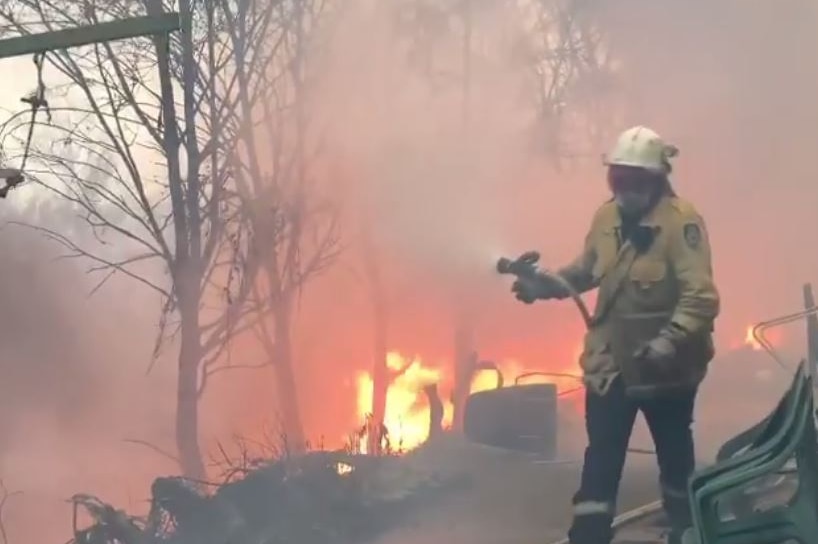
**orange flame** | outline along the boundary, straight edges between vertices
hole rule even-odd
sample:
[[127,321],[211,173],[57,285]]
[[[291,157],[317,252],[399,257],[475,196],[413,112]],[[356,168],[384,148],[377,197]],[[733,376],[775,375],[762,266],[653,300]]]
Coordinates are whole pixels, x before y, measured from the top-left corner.
[[[410,360],[395,352],[389,352],[387,356],[387,367],[391,370],[402,373],[390,384],[387,394],[384,424],[388,430],[392,444],[402,450],[411,450],[423,443],[428,436],[429,416],[429,408],[422,391],[425,386],[441,382],[442,374],[440,370],[427,367],[417,357]],[[358,375],[357,400],[357,409],[359,420],[364,421],[372,412],[372,398],[374,382],[370,373],[364,372]],[[366,437],[359,439],[358,447],[363,454],[367,452]]]
[[[408,451],[416,448],[425,442],[429,434],[430,411],[428,400],[423,392],[424,387],[433,384],[443,385],[449,381],[441,369],[428,366],[418,357],[408,358],[396,352],[389,352],[387,356],[387,365],[389,369],[399,373],[387,390],[384,424],[389,434],[390,443],[393,450]],[[358,421],[368,421],[372,412],[373,389],[374,383],[371,372],[360,372],[357,378],[356,396]],[[561,391],[575,390],[579,385],[576,379],[570,377],[574,372],[562,370],[563,376],[534,375],[521,383],[556,383]],[[497,372],[490,370],[480,370],[474,374],[470,389],[471,393],[494,389],[498,386]],[[497,365],[505,380],[502,387],[515,386],[515,378],[526,372],[526,367],[516,360],[508,359]],[[444,409],[443,426],[451,425],[453,408],[446,391],[440,390]],[[358,436],[354,445],[360,453],[368,453],[368,436]]]
[[745,344],[755,351],[758,351],[763,349],[762,345],[754,338],[753,333],[754,326],[752,325],[747,327],[745,338]]

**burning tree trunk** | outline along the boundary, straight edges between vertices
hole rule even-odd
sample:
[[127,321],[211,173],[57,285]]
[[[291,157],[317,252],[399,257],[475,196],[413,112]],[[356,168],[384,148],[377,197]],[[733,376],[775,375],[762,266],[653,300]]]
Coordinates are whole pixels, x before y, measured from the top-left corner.
[[[474,328],[473,315],[469,302],[469,293],[463,291],[463,287],[457,286],[455,302],[455,312],[456,320],[454,330],[455,356],[455,384],[452,402],[453,406],[453,417],[452,428],[457,431],[463,431],[463,410],[469,393],[474,370],[477,360],[475,349],[473,332]],[[474,28],[474,14],[471,0],[465,0],[461,3],[458,15],[463,27],[461,60],[462,64],[461,96],[462,118],[462,139],[466,146],[470,146],[471,134],[472,57],[472,47]]]
[[373,369],[372,376],[373,382],[371,420],[368,424],[367,435],[367,452],[376,456],[381,452],[382,442],[381,431],[385,424],[388,389],[392,380],[388,366],[388,323],[389,317],[387,295],[383,286],[379,260],[371,238],[370,225],[366,224],[363,229],[362,243],[363,247],[363,260],[373,314]]
[[388,337],[387,310],[383,299],[384,295],[376,283],[372,288],[374,327],[373,380],[372,403],[372,423],[377,432],[370,432],[368,438],[368,452],[374,454],[380,453],[381,447],[380,431],[385,425],[388,390],[393,378],[388,367]]
[[423,389],[428,401],[430,410],[429,427],[429,431],[428,438],[431,442],[442,434],[442,422],[444,415],[444,408],[436,384],[430,384]]
[[393,383],[408,371],[412,364],[411,360],[406,360],[402,366],[392,367],[389,360],[389,326],[390,320],[388,291],[384,283],[381,265],[383,261],[372,238],[371,226],[374,221],[368,217],[363,226],[361,235],[362,257],[372,311],[373,323],[373,362],[372,379],[373,383],[371,412],[367,426],[367,453],[374,455],[382,453],[384,446],[384,435],[390,432],[386,424],[388,392]]
[[467,398],[469,394],[474,371],[479,357],[473,347],[472,332],[471,324],[466,316],[461,314],[458,320],[455,332],[455,382],[452,397],[453,413],[452,428],[456,431],[463,431],[463,412]]

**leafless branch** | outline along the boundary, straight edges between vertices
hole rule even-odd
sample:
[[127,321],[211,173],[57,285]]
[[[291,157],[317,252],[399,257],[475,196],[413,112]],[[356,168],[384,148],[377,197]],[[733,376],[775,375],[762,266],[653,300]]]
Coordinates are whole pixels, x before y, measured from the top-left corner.
[[134,444],[140,445],[148,448],[166,458],[172,461],[178,465],[181,464],[178,457],[155,445],[147,441],[138,439],[124,439],[124,442]]
[[0,479],[0,538],[2,538],[2,544],[8,544],[8,538],[3,517],[7,502],[11,497],[22,494],[20,491],[9,492],[6,487],[2,479]]

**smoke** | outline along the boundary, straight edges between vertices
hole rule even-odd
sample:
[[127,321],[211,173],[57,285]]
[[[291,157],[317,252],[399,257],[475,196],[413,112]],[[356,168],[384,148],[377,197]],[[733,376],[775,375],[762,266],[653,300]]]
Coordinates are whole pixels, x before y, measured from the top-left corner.
[[[681,149],[674,176],[675,189],[698,206],[707,222],[724,309],[715,333],[722,355],[742,344],[748,324],[800,307],[801,283],[818,280],[818,252],[812,251],[811,238],[818,230],[818,164],[811,159],[818,141],[818,64],[809,60],[818,47],[818,9],[808,0],[653,1],[605,0],[584,3],[583,21],[596,27],[618,69],[605,84],[583,80],[565,91],[562,123],[572,145],[550,146],[538,101],[537,74],[526,67],[524,31],[532,22],[508,3],[482,3],[475,9],[469,87],[463,88],[463,25],[458,18],[427,12],[423,32],[413,35],[392,15],[391,2],[348,1],[319,32],[326,46],[311,66],[318,82],[311,97],[313,128],[323,147],[319,166],[343,210],[345,252],[334,268],[306,287],[297,316],[295,344],[301,403],[309,436],[335,446],[355,424],[356,373],[372,368],[373,307],[363,268],[363,233],[368,233],[387,287],[390,349],[422,357],[426,364],[451,370],[456,316],[465,312],[471,319],[477,349],[485,359],[519,361],[522,368],[573,371],[584,327],[570,302],[523,307],[508,294],[508,282],[494,274],[495,259],[537,248],[545,266],[556,267],[576,256],[595,208],[608,198],[599,158],[616,132],[634,124],[649,124]],[[74,491],[93,490],[124,505],[144,499],[150,476],[176,468],[148,450],[123,442],[124,438],[144,439],[171,450],[175,366],[170,358],[145,377],[159,306],[123,278],[87,299],[92,284],[73,261],[53,261],[54,249],[36,236],[6,229],[2,236],[2,382],[0,386],[0,455],[9,488],[25,490],[31,511],[51,505],[66,524],[54,528],[55,539],[64,537],[69,519],[61,501]],[[205,442],[273,421],[272,370],[220,374],[204,400]],[[738,356],[721,359],[704,394],[706,407],[727,382],[739,402],[743,385],[751,382]],[[803,335],[789,330],[781,339],[792,353],[803,353]],[[743,421],[725,405],[720,408],[726,432]]]
[[[139,439],[164,447],[172,443],[173,366],[164,365],[149,377],[145,373],[152,348],[153,325],[158,307],[147,302],[151,299],[135,291],[131,282],[115,279],[95,297],[88,296],[99,278],[86,275],[79,259],[61,259],[55,245],[33,230],[9,224],[0,231],[0,250],[4,257],[0,265],[3,287],[0,291],[0,306],[3,310],[0,325],[0,476],[7,490],[22,492],[8,499],[3,515],[10,539],[32,536],[48,541],[63,541],[71,529],[70,511],[65,501],[76,492],[91,492],[141,510],[151,476],[160,471],[176,470],[174,465],[148,449],[124,440]],[[4,212],[7,220],[54,222],[60,224],[65,235],[72,227],[68,208],[40,203],[17,214],[10,207]],[[30,188],[15,192],[15,199],[25,199]]]
[[713,241],[718,279],[723,294],[725,311],[719,329],[740,326],[740,320],[751,321],[786,312],[800,305],[800,284],[818,278],[818,255],[801,247],[818,228],[814,207],[818,194],[814,180],[818,172],[815,162],[809,159],[818,136],[818,68],[804,56],[818,45],[814,30],[818,17],[814,3],[795,1],[777,3],[728,1],[715,4],[658,2],[636,9],[634,3],[609,3],[604,18],[624,64],[627,84],[634,98],[631,121],[642,119],[654,125],[682,148],[676,184],[682,194],[694,200],[705,215]]
[[[529,368],[574,369],[583,326],[570,303],[522,307],[507,294],[508,283],[492,274],[495,258],[537,248],[543,254],[543,266],[558,267],[577,255],[594,209],[608,198],[599,159],[618,131],[639,123],[651,126],[682,150],[673,176],[677,191],[697,206],[707,222],[724,308],[715,328],[719,352],[724,355],[743,344],[747,325],[800,307],[801,284],[818,279],[818,254],[809,250],[809,238],[818,228],[813,209],[818,199],[818,166],[809,158],[818,138],[818,65],[805,60],[816,47],[816,8],[810,2],[793,0],[772,5],[766,2],[582,2],[581,21],[595,28],[616,68],[605,84],[580,79],[566,90],[562,127],[567,136],[559,162],[546,145],[538,115],[536,78],[519,56],[522,30],[531,26],[526,14],[501,3],[476,7],[470,89],[463,93],[462,25],[455,16],[442,25],[429,25],[418,49],[384,7],[350,2],[336,31],[317,103],[326,115],[332,159],[343,179],[349,249],[340,266],[308,290],[300,318],[302,381],[310,399],[316,396],[338,405],[349,405],[350,383],[338,386],[337,373],[349,376],[371,364],[372,324],[365,279],[360,274],[361,248],[355,244],[361,224],[370,227],[389,288],[391,347],[451,366],[456,313],[465,304],[474,325],[477,350],[489,359],[519,359]],[[782,336],[790,353],[799,356],[805,350],[800,327],[791,327]],[[323,413],[306,415],[310,425],[328,433],[338,425]],[[737,367],[721,376],[741,373]]]

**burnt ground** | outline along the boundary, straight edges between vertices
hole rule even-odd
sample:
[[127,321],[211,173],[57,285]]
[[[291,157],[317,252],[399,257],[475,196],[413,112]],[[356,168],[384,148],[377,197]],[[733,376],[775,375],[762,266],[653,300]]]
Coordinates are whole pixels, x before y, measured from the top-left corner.
[[[174,478],[160,478],[153,484],[153,503],[157,513],[146,520],[127,516],[93,500],[81,500],[98,523],[87,533],[77,536],[77,542],[132,544],[271,544],[284,543],[313,544],[545,544],[562,539],[570,521],[570,499],[577,486],[581,455],[585,442],[582,416],[574,410],[561,410],[559,431],[559,463],[546,463],[524,454],[470,443],[457,435],[447,434],[403,456],[368,457],[336,452],[314,452],[303,458],[265,462],[211,494],[188,490]],[[746,426],[747,413],[737,420],[718,395],[703,395],[697,424],[698,448],[705,464],[722,441]],[[620,513],[656,500],[658,493],[654,456],[632,453],[625,468],[619,499]],[[638,421],[631,442],[631,447],[650,449],[651,441],[643,422]],[[337,469],[341,464],[348,468],[342,473]],[[778,396],[766,386],[767,395]]]
[[[579,473],[579,463],[545,464],[523,454],[472,444],[455,435],[446,435],[406,455],[378,457],[353,456],[340,452],[315,452],[305,457],[268,462],[250,470],[243,477],[219,487],[214,493],[203,494],[177,478],[158,478],[152,486],[153,507],[148,518],[134,517],[90,496],[73,497],[95,521],[75,535],[75,542],[85,544],[270,544],[287,543],[310,544],[482,544],[545,543],[561,538],[569,521],[569,504]],[[656,495],[654,459],[635,457],[626,474],[620,501],[620,510],[627,510],[653,500]]]
[[[520,454],[470,444],[450,435],[437,444],[429,445],[407,457],[404,461],[417,467],[442,473],[459,473],[465,476],[465,485],[411,510],[397,527],[374,539],[374,544],[432,544],[445,542],[451,544],[543,544],[563,538],[570,519],[570,500],[578,481],[580,465],[577,461],[555,464],[542,464],[531,458]],[[625,511],[655,500],[657,496],[656,473],[652,458],[631,457],[624,476],[619,504],[619,511]]]

